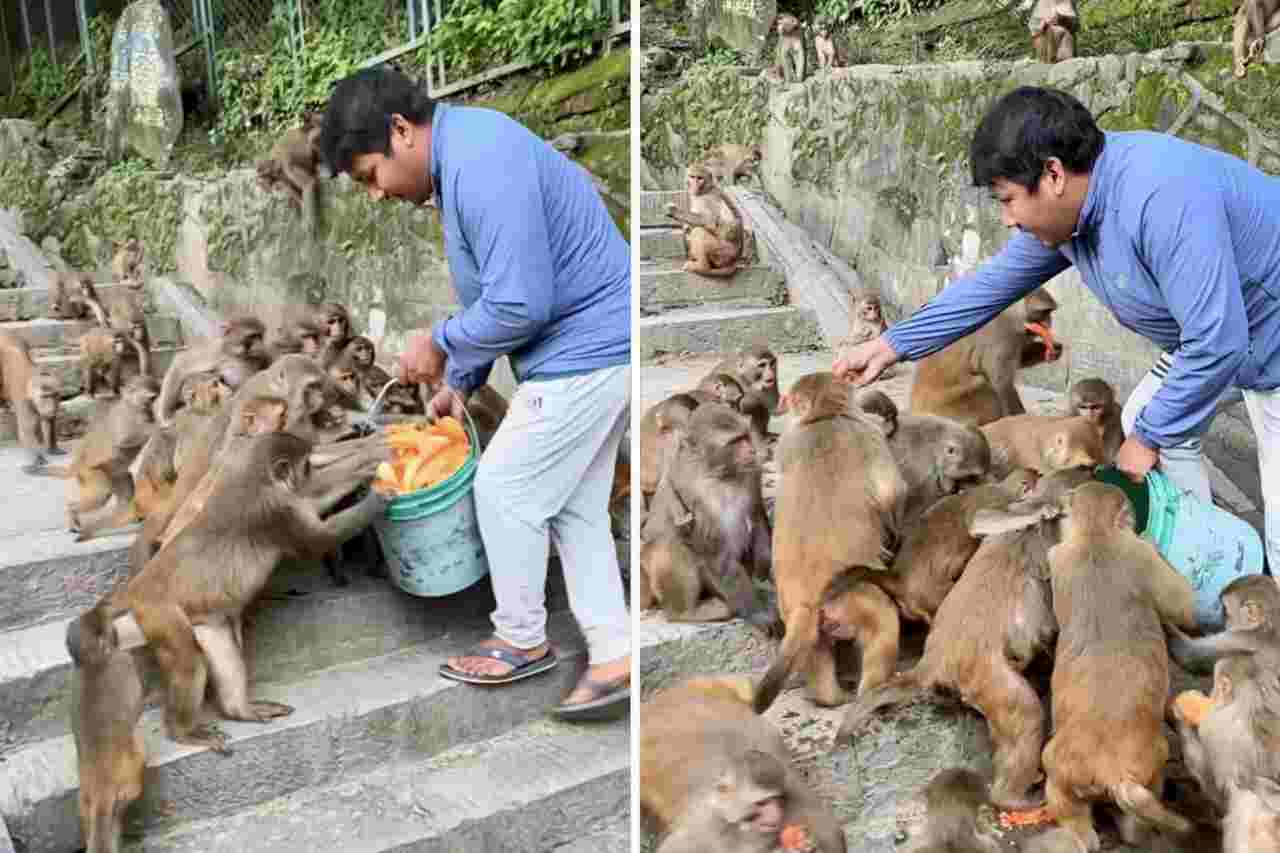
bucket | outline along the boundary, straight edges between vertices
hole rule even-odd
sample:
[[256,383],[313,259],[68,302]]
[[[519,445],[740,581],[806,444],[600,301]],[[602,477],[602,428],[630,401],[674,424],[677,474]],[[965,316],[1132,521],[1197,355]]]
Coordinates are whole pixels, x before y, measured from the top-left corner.
[[415,596],[436,597],[453,594],[473,585],[488,573],[488,565],[475,514],[473,483],[480,455],[478,433],[468,413],[466,417],[470,449],[467,460],[457,472],[434,486],[394,497],[389,501],[384,515],[375,519],[373,526],[387,560],[390,576],[399,588]]
[[1124,488],[1138,511],[1141,503],[1146,503],[1145,522],[1138,522],[1142,537],[1153,544],[1171,565],[1190,582],[1195,592],[1195,616],[1202,629],[1221,627],[1225,619],[1219,596],[1222,589],[1238,577],[1262,572],[1264,554],[1261,538],[1251,525],[1225,510],[1178,490],[1164,474],[1154,470],[1148,473],[1143,485],[1134,484],[1114,468],[1098,470],[1097,479]]

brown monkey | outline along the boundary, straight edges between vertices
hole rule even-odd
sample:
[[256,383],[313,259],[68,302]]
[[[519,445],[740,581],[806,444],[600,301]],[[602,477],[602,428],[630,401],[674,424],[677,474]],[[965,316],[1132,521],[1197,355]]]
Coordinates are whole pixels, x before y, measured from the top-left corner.
[[257,318],[247,316],[234,319],[228,323],[220,336],[192,347],[177,354],[165,375],[157,403],[157,421],[163,426],[169,426],[180,399],[180,389],[187,377],[194,373],[217,371],[228,386],[236,390],[251,376],[268,366],[271,358],[264,344],[265,327]]
[[926,785],[923,794],[926,808],[924,824],[917,839],[913,839],[905,849],[905,853],[999,853],[1003,849],[997,841],[979,832],[977,826],[979,811],[987,802],[987,786],[983,778],[973,771],[961,768],[949,768],[937,772]]
[[184,381],[181,393],[184,406],[177,414],[173,426],[155,429],[141,451],[135,463],[134,484],[135,514],[145,519],[155,513],[165,511],[171,500],[177,476],[193,433],[231,397],[231,391],[218,374],[212,371],[200,374],[193,374]]
[[67,452],[57,445],[57,415],[60,408],[61,395],[58,380],[46,371],[37,369],[30,355],[30,349],[26,341],[8,332],[0,332],[0,384],[17,422],[18,438],[28,457],[28,463],[21,469],[29,475],[48,463],[46,456],[62,456]]
[[1074,58],[1074,34],[1078,27],[1078,20],[1074,0],[1038,0],[1029,21],[1032,48],[1041,63],[1053,63]]
[[1133,510],[1124,492],[1108,484],[1087,482],[1062,499],[1061,542],[1049,551],[1053,611],[1059,626],[1052,679],[1053,735],[1042,753],[1049,813],[1090,852],[1099,848],[1089,802],[1105,797],[1115,801],[1127,815],[1158,829],[1176,833],[1189,832],[1191,823],[1163,806],[1157,797],[1169,748],[1162,728],[1169,687],[1168,655],[1161,622],[1194,629],[1194,593],[1190,583],[1134,532]]
[[784,82],[788,84],[804,81],[805,75],[805,54],[801,24],[795,16],[788,14],[780,14],[775,21],[775,27],[778,33],[775,68],[776,73],[780,74]]
[[814,41],[819,71],[824,72],[841,67],[843,63],[831,34],[831,27],[830,22],[822,20],[816,23]]
[[175,741],[228,752],[223,734],[197,726],[197,715],[203,700],[207,678],[212,675],[221,712],[228,719],[264,722],[292,712],[291,706],[247,699],[247,677],[238,629],[242,609],[260,593],[278,562],[286,556],[319,559],[369,525],[386,503],[373,489],[357,506],[321,520],[321,514],[332,506],[318,507],[305,496],[311,475],[311,443],[290,433],[270,433],[236,438],[221,457],[214,484],[203,509],[130,580],[119,598],[154,651],[169,688],[164,719],[167,733]]
[[666,206],[667,216],[683,224],[687,258],[683,270],[704,276],[727,277],[735,274],[744,249],[743,217],[735,202],[717,186],[710,170],[702,164],[690,164],[686,170],[689,210],[681,210],[673,203]]
[[1251,786],[1234,788],[1224,827],[1223,853],[1255,853],[1280,849],[1280,785],[1275,779],[1259,776],[1253,780]]
[[505,417],[508,409],[508,401],[493,387],[487,384],[477,388],[470,394],[465,407],[475,423],[481,447],[485,448]]
[[[104,529],[116,528],[137,520],[134,503],[134,484],[129,469],[155,429],[153,405],[158,392],[158,383],[150,376],[138,376],[124,386],[120,399],[94,417],[85,436],[76,449],[68,467],[48,467],[35,473],[39,475],[76,479],[77,497],[68,501],[67,514],[69,531],[77,534],[76,541],[85,541]],[[109,518],[94,524],[82,524],[82,514],[101,509],[113,495],[116,500],[116,513]]]
[[778,409],[780,399],[777,378],[777,356],[764,344],[758,344],[740,352],[736,357],[723,360],[713,368],[708,377],[721,373],[729,373],[736,378],[745,393],[737,409],[750,420],[752,441],[761,460],[768,458],[770,446],[768,428],[769,419]]
[[1051,316],[1058,304],[1044,288],[1039,288],[1001,313],[980,329],[919,362],[914,376],[909,409],[912,414],[930,414],[946,416],[978,427],[1004,417],[1026,413],[1014,384],[1017,370],[1057,360],[1063,352],[1063,345],[1054,339],[1051,329]]
[[[862,649],[860,694],[888,680],[896,667],[900,633],[898,610],[874,577],[887,571],[909,491],[882,432],[851,406],[848,386],[834,382],[831,373],[814,373],[797,380],[785,396],[785,408],[794,418],[780,438],[777,452],[780,480],[775,512],[773,564],[779,611],[787,629],[778,656],[760,684],[754,707],[759,714],[770,706],[795,668],[805,669],[813,701],[822,706],[840,705],[848,699],[837,680],[834,642],[855,638]],[[856,576],[840,592],[832,592],[833,582],[841,575]]]
[[108,598],[67,625],[66,648],[73,663],[70,721],[76,747],[79,781],[79,811],[86,853],[118,853],[126,809],[142,795],[145,764],[145,744],[138,724],[144,708],[144,694],[142,680],[132,653],[119,647]]
[[1088,418],[1099,432],[1103,445],[1103,464],[1111,464],[1125,438],[1122,423],[1122,408],[1116,401],[1114,387],[1100,378],[1090,378],[1076,382],[1071,386],[1069,400],[1070,411],[1074,415]]
[[313,233],[319,224],[318,169],[320,162],[318,144],[323,117],[319,112],[304,114],[302,126],[288,131],[274,144],[267,159],[257,162],[257,178],[259,186],[269,192],[281,187],[287,191],[291,206],[302,214],[308,227]]
[[896,432],[898,424],[899,412],[897,405],[884,393],[876,390],[864,388],[853,391],[853,404],[875,423],[877,424],[886,438],[892,437]]
[[1174,626],[1165,625],[1170,656],[1183,668],[1194,673],[1206,673],[1212,670],[1213,663],[1224,654],[1249,653],[1259,657],[1263,666],[1274,672],[1280,672],[1280,587],[1272,577],[1264,575],[1247,575],[1234,579],[1222,589],[1219,595],[1226,618],[1225,631],[1196,639],[1188,637]]
[[[361,408],[368,410],[386,385],[393,377],[375,363],[376,352],[372,341],[363,336],[351,337],[340,354],[329,366],[329,372],[345,391],[356,398]],[[382,411],[394,414],[424,414],[422,400],[412,387],[396,384],[383,397]],[[505,400],[502,400],[501,414],[505,414]],[[485,402],[492,402],[486,393]]]
[[694,390],[686,393],[700,404],[711,402],[723,403],[736,411],[741,411],[741,405],[746,391],[736,376],[730,373],[712,373],[702,379]]
[[130,235],[123,243],[113,243],[113,256],[111,264],[113,279],[121,283],[127,284],[135,288],[141,288],[144,283],[142,272],[142,263],[144,255],[144,247],[141,241],[135,236]]
[[720,853],[770,853],[780,847],[779,832],[785,827],[801,827],[819,853],[843,853],[847,850],[843,830],[830,806],[809,788],[792,764],[790,753],[780,734],[770,724],[753,713],[749,704],[750,686],[741,677],[699,678],[659,691],[642,706],[640,719],[639,784],[641,810],[652,818],[664,836],[657,853],[694,853],[711,850]]
[[1024,415],[1003,418],[980,428],[991,448],[992,470],[996,476],[1002,476],[1013,468],[1022,467],[1044,474],[1075,467],[1095,467],[1103,462],[1102,440],[1096,425],[1086,417],[1072,417]]
[[912,521],[940,499],[982,479],[991,466],[992,453],[987,440],[981,431],[948,418],[924,415],[899,415],[889,446],[907,484],[909,495],[904,510],[904,523]]
[[710,171],[718,186],[735,186],[739,178],[758,176],[757,170],[763,157],[763,151],[760,145],[747,145],[724,143],[710,149],[703,161],[704,165]]
[[322,344],[326,337],[325,330],[309,316],[292,319],[278,327],[274,336],[268,344],[267,348],[270,358],[274,360],[286,354],[303,354],[317,359],[321,358]]
[[119,397],[121,385],[138,375],[150,375],[150,352],[131,336],[129,331],[119,329],[93,328],[79,338],[84,392],[86,396],[93,397],[99,382],[106,385],[114,397]]
[[1261,55],[1268,34],[1280,28],[1280,0],[1242,0],[1241,4],[1234,16],[1232,45],[1233,49],[1233,75],[1242,79],[1247,73],[1247,66]]
[[[770,558],[770,532],[761,494],[760,471],[745,419],[724,404],[700,405],[689,419],[687,434],[681,434],[671,465],[667,467],[641,531],[641,572],[642,606],[659,603],[672,621],[711,621],[727,619],[735,615],[754,619],[758,609],[750,574],[767,575]],[[704,591],[712,597],[703,600]]]
[[701,404],[700,400],[687,393],[680,393],[659,402],[648,409],[641,418],[639,432],[640,489],[647,502],[657,489],[667,463],[678,446],[681,432],[687,428],[690,415]]
[[69,320],[80,320],[91,314],[96,323],[101,326],[109,326],[108,315],[96,291],[92,277],[86,273],[56,273],[53,278],[48,309],[48,319]]
[[1048,585],[1048,552],[1056,538],[1057,501],[1065,492],[1092,478],[1087,472],[1063,471],[1041,479],[1028,502],[1011,505],[1006,514],[979,513],[970,527],[974,534],[986,537],[936,612],[920,662],[876,690],[858,698],[848,712],[838,735],[841,741],[860,729],[876,711],[906,702],[926,690],[942,689],[958,693],[963,702],[985,716],[993,745],[995,775],[990,800],[1002,808],[1022,809],[1037,805],[1028,794],[1040,775],[1040,753],[1044,738],[1044,710],[1037,694],[1022,674],[1036,656],[1051,647],[1056,629]]
[[882,302],[879,294],[873,291],[867,291],[860,296],[850,293],[850,304],[852,316],[849,333],[837,343],[837,349],[849,348],[878,337],[887,329],[888,325],[884,318]]
[[323,347],[320,359],[323,366],[327,368],[340,356],[353,338],[350,315],[346,307],[338,303],[332,302],[322,304],[314,309],[314,321],[318,323],[324,332]]
[[1028,499],[1038,483],[1038,474],[1026,469],[1016,469],[1002,481],[984,484],[939,499],[921,515],[918,522],[906,528],[902,545],[894,561],[894,569],[876,582],[895,599],[904,617],[929,623],[982,541],[969,530],[975,519],[982,510],[1006,509],[1010,504]]

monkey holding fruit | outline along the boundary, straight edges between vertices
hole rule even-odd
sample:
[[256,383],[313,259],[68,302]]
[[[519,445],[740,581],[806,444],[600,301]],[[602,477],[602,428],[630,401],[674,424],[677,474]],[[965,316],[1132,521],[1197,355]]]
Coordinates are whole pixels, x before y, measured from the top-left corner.
[[673,204],[667,204],[667,215],[683,224],[688,260],[683,266],[683,270],[706,276],[727,277],[734,275],[744,247],[743,219],[736,205],[715,183],[714,177],[706,166],[700,163],[687,166],[686,178],[690,209],[683,211]]

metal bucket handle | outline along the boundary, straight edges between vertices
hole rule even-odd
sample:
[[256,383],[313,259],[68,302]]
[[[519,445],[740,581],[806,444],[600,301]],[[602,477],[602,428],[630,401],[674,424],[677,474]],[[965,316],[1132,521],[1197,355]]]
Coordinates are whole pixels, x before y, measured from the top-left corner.
[[[391,387],[402,382],[394,376],[384,386],[375,398],[367,414],[367,421],[371,425],[375,422],[375,418],[379,415],[381,407],[387,393]],[[472,443],[472,452],[479,454],[479,437],[477,428],[465,402],[461,405],[469,432],[469,436]],[[454,391],[455,396],[460,396]]]

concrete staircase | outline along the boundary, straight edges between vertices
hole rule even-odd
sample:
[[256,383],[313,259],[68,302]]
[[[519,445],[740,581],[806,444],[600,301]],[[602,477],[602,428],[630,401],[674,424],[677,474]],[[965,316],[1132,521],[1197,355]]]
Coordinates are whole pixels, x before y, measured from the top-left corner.
[[[548,632],[563,661],[553,673],[491,690],[440,678],[439,663],[490,634],[493,603],[487,580],[447,598],[423,599],[404,594],[387,579],[355,571],[350,586],[338,589],[319,565],[288,563],[278,569],[263,597],[248,610],[245,636],[252,695],[295,706],[291,715],[264,725],[221,721],[233,753],[228,756],[172,743],[163,733],[156,693],[141,722],[148,753],[144,798],[129,811],[125,850],[137,851],[563,851],[618,853],[630,850],[629,719],[594,725],[566,725],[546,716],[585,661],[585,645],[569,612],[563,578],[553,558],[548,584]],[[78,777],[68,714],[71,666],[63,645],[66,625],[124,576],[131,531],[76,544],[65,530],[66,481],[22,475],[23,458],[11,431],[0,434],[0,480],[7,484],[6,512],[0,519],[0,853],[69,853],[82,847],[77,805]],[[0,292],[0,305],[18,306],[0,328],[17,332],[36,345],[38,360],[64,370],[69,395],[79,386],[70,353],[83,324],[28,319],[46,296],[33,290]],[[161,371],[181,344],[191,321],[155,311],[147,316]],[[76,396],[66,404],[83,416],[67,432],[70,449],[96,403]],[[147,649],[137,651],[149,688],[163,684]]]

